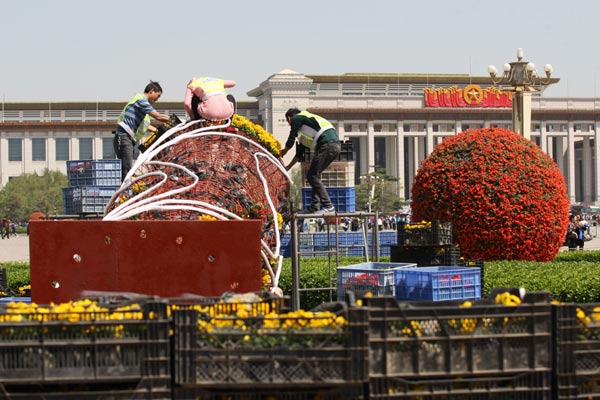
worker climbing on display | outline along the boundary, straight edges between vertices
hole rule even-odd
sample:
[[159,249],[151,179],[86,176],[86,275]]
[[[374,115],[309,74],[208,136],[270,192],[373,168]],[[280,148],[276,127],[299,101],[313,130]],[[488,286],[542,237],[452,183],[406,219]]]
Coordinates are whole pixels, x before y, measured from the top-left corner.
[[158,120],[158,121],[165,122],[169,121],[169,116],[156,111],[153,105],[161,96],[163,91],[162,88],[158,82],[151,81],[145,88],[143,94],[136,94],[124,107],[118,119],[117,127],[114,133],[113,144],[114,150],[117,157],[122,163],[122,181],[123,181],[133,165],[134,149],[134,144],[138,143],[149,132],[156,132],[157,128],[151,125],[150,116]]
[[233,87],[237,84],[235,81],[211,77],[201,77],[199,78],[194,78],[188,83],[184,103],[185,110],[189,117],[193,120],[203,119],[213,121],[219,121],[226,120],[232,117],[235,107],[234,101],[232,96],[228,96],[225,89]]
[[312,188],[311,205],[305,212],[312,213],[321,211],[334,213],[335,209],[321,180],[321,173],[337,158],[341,151],[341,147],[337,133],[332,124],[324,118],[315,114],[295,108],[291,108],[286,112],[285,117],[291,128],[285,147],[281,151],[281,158],[293,147],[297,137],[296,153],[291,162],[286,167],[287,171],[297,162],[303,159],[305,150],[310,149],[313,157],[308,170],[306,178]]

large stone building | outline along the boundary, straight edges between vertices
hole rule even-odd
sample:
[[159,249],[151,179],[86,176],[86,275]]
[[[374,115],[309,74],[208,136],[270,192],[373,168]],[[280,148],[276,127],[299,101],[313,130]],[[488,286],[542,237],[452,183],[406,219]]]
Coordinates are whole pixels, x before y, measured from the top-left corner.
[[[329,119],[336,127],[342,140],[352,141],[355,154],[356,179],[380,166],[390,175],[399,178],[398,196],[409,200],[412,181],[421,161],[446,137],[468,129],[492,126],[511,128],[511,108],[505,94],[492,86],[490,78],[465,75],[383,74],[306,75],[289,70],[284,70],[271,76],[247,93],[254,101],[239,101],[238,113],[249,119],[259,121],[283,143],[290,129],[283,115],[289,107],[308,109]],[[114,158],[111,133],[123,104],[109,102],[87,103],[7,103],[2,106],[0,122],[0,184],[4,185],[12,177],[46,168],[66,171],[65,160]],[[559,98],[545,97],[542,91],[535,94],[532,101],[531,138],[554,159],[564,175],[571,201],[600,204],[600,158],[595,144],[600,138],[600,98]],[[159,111],[184,117],[183,104],[178,102],[158,102]]]

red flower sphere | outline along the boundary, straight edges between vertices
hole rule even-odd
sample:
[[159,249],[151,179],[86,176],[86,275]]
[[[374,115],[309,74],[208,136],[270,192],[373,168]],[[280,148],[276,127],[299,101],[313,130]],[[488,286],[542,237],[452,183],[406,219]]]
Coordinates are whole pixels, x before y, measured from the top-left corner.
[[424,160],[416,175],[412,189],[412,205],[413,221],[430,220],[452,221],[453,225],[454,242],[460,246],[462,255],[469,258],[482,258],[486,260],[525,260],[548,261],[553,259],[564,242],[568,221],[569,203],[564,178],[554,161],[534,143],[513,132],[498,128],[484,128],[466,131],[445,140]]

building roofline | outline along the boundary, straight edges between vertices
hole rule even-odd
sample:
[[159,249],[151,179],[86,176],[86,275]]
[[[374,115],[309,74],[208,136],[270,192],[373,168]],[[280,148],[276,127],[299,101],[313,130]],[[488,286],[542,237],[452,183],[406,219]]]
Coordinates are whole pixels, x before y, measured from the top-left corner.
[[[367,109],[355,108],[352,109],[348,108],[326,108],[310,107],[309,110],[319,113],[338,114],[421,114],[455,114],[459,113],[478,114],[483,114],[512,115],[512,108],[443,108],[439,107],[402,109],[378,108],[371,108]],[[600,109],[532,109],[532,115],[539,115],[562,114],[562,115],[575,114],[579,115],[584,114],[590,114],[600,120]]]
[[0,122],[0,130],[5,131],[17,131],[21,132],[25,130],[40,130],[49,131],[58,130],[63,131],[66,129],[72,129],[76,130],[81,128],[96,130],[113,130],[116,126],[115,121],[110,121],[104,122],[100,121],[80,122],[75,121],[63,122],[55,122]]
[[[127,102],[107,101],[102,101],[96,102],[84,101],[64,102],[6,102],[2,103],[2,110],[6,111],[23,110],[46,110],[50,109],[65,110],[94,110],[98,109],[105,110],[109,110],[122,109]],[[183,110],[184,106],[183,102],[163,101],[155,104],[155,108],[160,109],[179,109]],[[257,106],[258,101],[254,100],[243,100],[237,102],[237,106],[241,108],[252,108]]]
[[[306,74],[305,76],[313,80],[314,83],[382,83],[423,84],[427,85],[444,84],[480,84],[493,86],[493,82],[489,76],[472,76],[468,74],[437,74],[415,73],[346,73],[339,75],[315,74]],[[552,78],[551,83],[557,83],[560,78]]]

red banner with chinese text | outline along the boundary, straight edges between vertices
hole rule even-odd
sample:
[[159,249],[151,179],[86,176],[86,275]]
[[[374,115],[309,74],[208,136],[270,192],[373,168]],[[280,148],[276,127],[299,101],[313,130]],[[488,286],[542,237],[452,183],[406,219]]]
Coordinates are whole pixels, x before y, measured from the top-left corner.
[[424,89],[425,107],[444,107],[457,108],[466,107],[487,108],[491,107],[498,108],[508,108],[512,107],[512,93],[500,90],[494,87],[490,87],[483,89],[477,85],[469,85],[463,89],[453,86],[449,88]]

